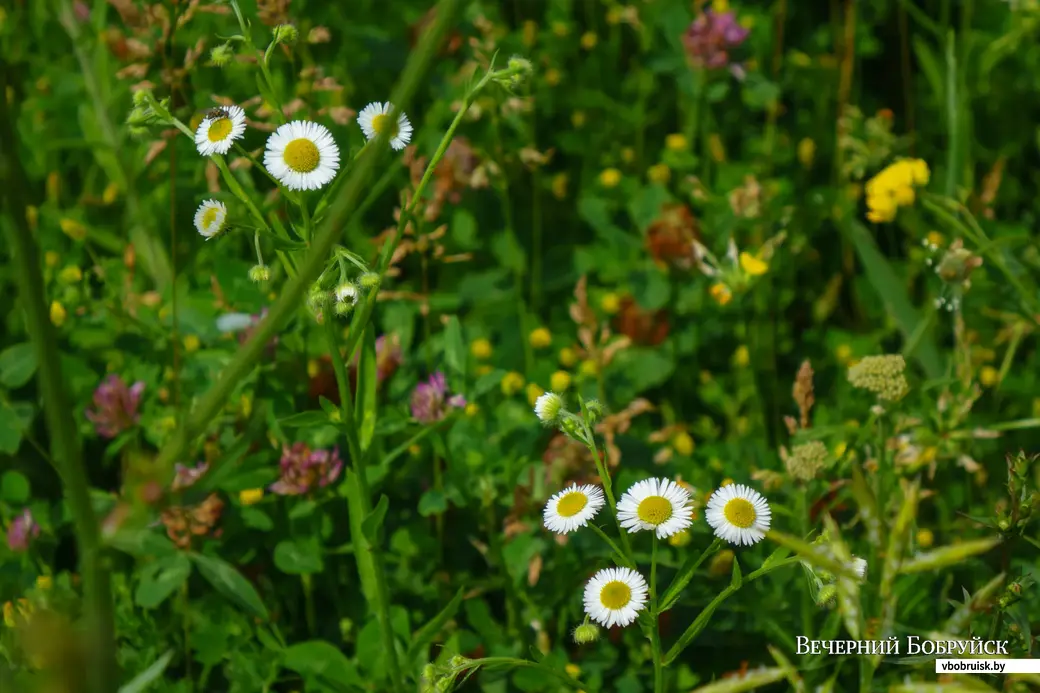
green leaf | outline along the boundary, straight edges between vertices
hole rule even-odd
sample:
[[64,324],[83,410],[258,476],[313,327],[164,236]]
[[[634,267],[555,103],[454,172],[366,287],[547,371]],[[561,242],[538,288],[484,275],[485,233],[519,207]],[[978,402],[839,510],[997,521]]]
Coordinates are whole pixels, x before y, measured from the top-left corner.
[[690,553],[684,561],[661,599],[660,608],[662,612],[670,609],[678,599],[682,592],[691,580],[696,570],[705,559],[717,552],[721,545],[717,539],[697,555]]
[[791,550],[811,564],[819,567],[830,572],[836,576],[840,576],[852,579],[858,579],[849,566],[834,558],[831,552],[821,547],[815,546],[793,536],[785,534],[776,530],[770,530],[766,533],[767,537],[781,546]]
[[355,665],[338,649],[328,642],[316,640],[294,644],[285,650],[283,663],[284,667],[296,672],[309,681],[324,682],[354,688],[363,688],[365,683],[360,676]]
[[330,424],[330,419],[329,415],[322,411],[305,411],[277,420],[280,425],[288,428],[316,426]]
[[355,425],[358,432],[359,442],[362,452],[367,451],[372,441],[377,421],[378,406],[376,401],[377,377],[377,362],[374,329],[366,329],[362,342],[357,377],[355,404]]
[[480,244],[480,240],[477,235],[478,231],[476,221],[472,213],[461,207],[457,207],[452,216],[450,230],[452,237],[459,248],[463,250],[469,250],[477,248]]
[[128,683],[118,689],[118,693],[142,693],[148,689],[152,684],[158,681],[174,656],[174,650],[168,650],[148,668]]
[[694,689],[691,693],[741,693],[774,683],[785,677],[785,671],[781,668],[775,667],[753,671],[736,678],[722,679]]
[[[707,625],[717,607],[738,589],[731,580],[731,585],[727,587],[708,604],[686,630],[665,656],[663,662],[665,666],[671,663],[697,636]],[[735,567],[734,577],[739,569]]]
[[734,557],[732,576],[731,579],[731,588],[738,589],[743,585],[743,576],[739,565],[739,561]]
[[292,575],[302,575],[322,572],[324,565],[320,547],[316,537],[309,537],[305,539],[283,540],[277,544],[274,551],[274,562],[277,568],[284,573]]
[[363,594],[368,604],[376,604],[377,594],[376,586],[377,580],[370,543],[363,529],[365,518],[362,513],[364,506],[364,500],[361,494],[358,477],[351,468],[347,473],[345,482],[348,516],[352,540],[354,544],[354,551]]
[[274,527],[274,522],[268,514],[258,508],[250,507],[243,507],[241,510],[241,515],[243,522],[247,527],[264,532],[271,531]]
[[1002,542],[1001,536],[966,541],[938,548],[915,556],[901,565],[899,573],[906,574],[929,571],[935,571],[953,565],[959,565],[967,559],[988,552]]
[[464,588],[460,588],[452,599],[438,614],[415,633],[408,648],[407,654],[405,658],[405,662],[411,662],[421,655],[425,658],[425,649],[437,636],[448,621],[454,617],[463,601]]
[[467,354],[463,337],[462,330],[458,317],[453,315],[449,317],[445,329],[445,359],[448,366],[456,376],[464,376],[466,371]]
[[870,282],[904,336],[908,343],[916,345],[912,356],[920,363],[928,378],[935,379],[942,377],[943,369],[939,353],[930,330],[919,330],[922,319],[910,301],[905,285],[879,250],[866,228],[855,219],[849,218],[842,228],[855,247]]
[[508,229],[492,235],[490,243],[490,249],[500,265],[509,269],[516,274],[522,274],[526,268],[526,254],[516,239],[514,233]]
[[0,401],[0,453],[14,455],[19,449],[24,433],[31,423],[34,415],[34,410],[31,404],[20,402],[11,403],[4,401]]
[[201,575],[221,594],[229,600],[253,615],[264,620],[269,620],[269,614],[259,595],[251,583],[231,565],[219,558],[200,554],[192,553],[191,558],[198,568]]
[[381,531],[389,506],[389,499],[384,493],[380,498],[375,508],[368,515],[364,520],[362,524],[362,530],[366,538],[374,544],[381,544]]
[[418,509],[419,514],[424,517],[441,514],[447,510],[448,506],[447,498],[443,492],[435,489],[430,489],[424,493],[419,502]]
[[655,184],[651,184],[640,189],[632,198],[628,206],[629,213],[637,229],[641,232],[645,232],[648,227],[660,216],[662,208],[670,199],[670,195],[665,187]]
[[167,537],[150,529],[129,529],[119,531],[109,539],[107,543],[118,550],[138,558],[157,557],[174,553],[178,550]]
[[25,342],[8,347],[0,353],[0,384],[10,389],[16,389],[26,384],[33,376],[37,367],[37,357],[36,352],[31,342]]
[[135,592],[135,601],[137,605],[147,609],[153,609],[163,603],[169,596],[183,585],[190,575],[192,568],[191,560],[182,552],[176,552],[169,555],[162,557],[147,565],[142,572],[141,579]]
[[0,480],[0,500],[13,504],[21,504],[25,502],[29,499],[31,491],[29,480],[24,475],[19,472],[13,470],[4,473]]

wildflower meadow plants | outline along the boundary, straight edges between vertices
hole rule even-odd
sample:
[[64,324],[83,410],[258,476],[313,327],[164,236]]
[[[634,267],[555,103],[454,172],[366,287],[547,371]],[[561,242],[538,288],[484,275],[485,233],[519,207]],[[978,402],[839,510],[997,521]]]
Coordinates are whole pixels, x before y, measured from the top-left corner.
[[1013,658],[1036,657],[1040,499],[1037,207],[1032,191],[1038,59],[1029,42],[1040,22],[1038,3],[997,0],[809,3],[702,1],[507,3],[473,0],[330,3],[271,0],[39,0],[0,7],[0,297],[0,552],[0,691],[130,692],[555,691],[1031,691],[1039,675],[941,673],[932,660],[986,643]]

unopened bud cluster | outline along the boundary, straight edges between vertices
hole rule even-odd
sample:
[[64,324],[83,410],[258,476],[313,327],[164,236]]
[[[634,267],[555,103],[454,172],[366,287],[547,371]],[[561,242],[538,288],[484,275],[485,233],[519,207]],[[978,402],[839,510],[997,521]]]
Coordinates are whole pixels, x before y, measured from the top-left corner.
[[150,90],[144,88],[133,92],[133,107],[127,118],[128,129],[132,135],[137,136],[145,134],[150,126],[165,124],[170,121],[170,115],[168,110],[169,98],[157,102]]
[[821,469],[827,466],[829,458],[829,453],[824,443],[820,441],[811,441],[793,447],[785,462],[786,469],[791,477],[799,481],[811,481]]
[[1025,533],[1029,524],[1040,515],[1040,491],[1031,488],[1032,469],[1034,464],[1040,457],[1020,452],[1016,455],[1007,457],[1008,477],[1007,487],[1010,501],[1007,507],[999,507],[996,514],[996,527],[1005,535],[1019,535]]
[[900,355],[867,356],[848,370],[848,380],[854,387],[867,390],[875,394],[880,400],[897,401],[906,395],[909,390],[909,386],[904,374],[905,366],[905,359]]

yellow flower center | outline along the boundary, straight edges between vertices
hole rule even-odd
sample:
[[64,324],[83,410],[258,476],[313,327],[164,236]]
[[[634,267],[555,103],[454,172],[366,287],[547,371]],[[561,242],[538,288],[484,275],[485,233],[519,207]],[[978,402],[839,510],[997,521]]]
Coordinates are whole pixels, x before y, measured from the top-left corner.
[[293,171],[299,173],[308,173],[316,169],[320,162],[320,153],[316,145],[307,138],[298,138],[289,143],[284,150],[283,158],[287,166]]
[[572,517],[579,513],[587,504],[588,500],[585,494],[577,491],[573,491],[563,496],[559,501],[557,505],[557,513],[563,517]]
[[737,527],[745,529],[751,527],[754,523],[756,519],[756,512],[752,503],[745,499],[741,498],[735,498],[727,502],[724,508],[724,515],[728,522]]
[[631,590],[628,585],[620,581],[612,581],[603,587],[600,594],[601,603],[605,608],[613,610],[621,609],[628,604],[631,598]]
[[224,140],[231,131],[233,125],[231,119],[225,117],[217,119],[211,123],[207,133],[208,139],[212,142],[216,142]]
[[672,505],[670,501],[663,497],[659,496],[651,496],[641,501],[637,509],[637,516],[644,522],[654,525],[659,525],[667,521],[672,517]]
[[391,118],[389,114],[380,114],[373,117],[372,122],[372,128],[378,135],[387,134],[392,137],[397,134],[396,122]]
[[219,211],[216,207],[210,207],[203,213],[202,220],[202,227],[208,229],[215,222]]

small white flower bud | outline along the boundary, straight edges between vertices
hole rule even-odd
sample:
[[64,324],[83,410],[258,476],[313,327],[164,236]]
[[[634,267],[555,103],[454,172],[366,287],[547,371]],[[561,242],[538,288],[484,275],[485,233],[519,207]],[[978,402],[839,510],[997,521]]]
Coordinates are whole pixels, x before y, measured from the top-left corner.
[[356,286],[349,282],[345,282],[336,287],[335,292],[335,298],[338,303],[348,303],[352,306],[358,301],[358,290]]
[[562,399],[558,394],[551,392],[546,392],[537,398],[534,408],[534,411],[541,422],[546,425],[551,425],[556,424],[564,410],[564,404]]

